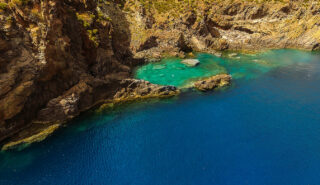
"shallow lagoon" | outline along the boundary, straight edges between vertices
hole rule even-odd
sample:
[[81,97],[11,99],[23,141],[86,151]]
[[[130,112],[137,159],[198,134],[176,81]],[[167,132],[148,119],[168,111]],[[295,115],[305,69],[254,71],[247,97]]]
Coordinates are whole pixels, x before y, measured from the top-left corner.
[[[240,59],[219,58],[206,54],[198,54],[201,64],[197,68],[185,68],[186,73],[178,73],[179,60],[150,64],[138,70],[137,76],[160,84],[183,86],[193,79],[216,73],[214,66],[233,75],[234,85],[230,88],[212,93],[201,93],[190,91],[178,97],[159,101],[153,100],[128,104],[98,113],[89,112],[76,119],[73,124],[59,131],[48,139],[21,151],[4,152],[0,154],[0,184],[117,184],[215,184],[219,185],[264,184],[320,184],[320,78],[320,54],[291,50],[278,50],[255,55],[240,55]],[[166,64],[167,68],[157,67],[149,74],[144,73],[143,68]],[[160,74],[169,75],[174,74],[177,80],[153,77]]]
[[303,64],[318,59],[316,54],[294,50],[271,50],[269,51],[252,54],[241,54],[230,52],[224,53],[221,58],[214,55],[201,53],[196,55],[196,58],[200,60],[200,65],[196,67],[190,67],[181,63],[182,59],[176,58],[169,58],[155,63],[151,63],[137,69],[135,77],[139,79],[143,79],[156,84],[167,85],[171,85],[181,87],[186,86],[192,81],[222,73],[227,73],[232,75],[234,79],[238,80],[241,79],[254,79],[270,71],[271,70],[279,67],[297,64]]

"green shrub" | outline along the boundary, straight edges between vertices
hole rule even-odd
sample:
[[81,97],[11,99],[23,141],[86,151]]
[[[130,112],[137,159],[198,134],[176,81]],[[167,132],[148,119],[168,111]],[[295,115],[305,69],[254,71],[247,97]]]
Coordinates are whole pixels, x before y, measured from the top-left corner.
[[4,3],[0,2],[0,9],[2,10],[6,10],[8,8],[8,4],[6,3]]

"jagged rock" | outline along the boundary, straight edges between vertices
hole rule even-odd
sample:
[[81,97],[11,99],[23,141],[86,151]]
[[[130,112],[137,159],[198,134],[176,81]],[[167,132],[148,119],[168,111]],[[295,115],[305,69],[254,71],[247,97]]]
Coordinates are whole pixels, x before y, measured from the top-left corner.
[[186,40],[183,34],[180,34],[179,38],[177,42],[177,47],[182,51],[186,53],[188,53],[192,51],[192,47],[190,46],[189,45],[186,41]]
[[185,64],[191,67],[194,67],[200,64],[200,61],[197,59],[184,59],[186,60],[182,60],[181,63]]
[[185,17],[184,15],[184,21],[187,26],[190,27],[195,24],[195,23],[197,19],[197,17],[196,12],[192,11],[188,13],[187,13]]
[[153,84],[147,81],[142,80],[130,79],[126,79],[121,82],[121,85],[123,88],[120,89],[114,97],[114,100],[117,102],[128,101],[142,99],[149,98],[168,97],[176,95],[180,93],[180,92],[176,87],[172,86],[165,86]]
[[39,111],[37,116],[35,120],[36,122],[47,123],[49,124],[53,122],[65,123],[67,121],[77,116],[82,112],[87,110],[98,103],[103,101],[112,97],[113,92],[108,91],[109,88],[112,88],[113,84],[105,81],[104,80],[94,79],[89,80],[80,82],[71,88],[62,95],[49,101],[46,106]]
[[[30,1],[26,3],[16,4],[12,3],[8,9],[0,10],[0,49],[1,53],[0,68],[0,142],[26,138],[39,133],[56,122],[64,122],[93,106],[100,101],[113,97],[119,86],[119,81],[129,77],[131,68],[134,64],[129,46],[129,29],[123,12],[114,2],[109,5],[97,5],[97,1],[90,0],[82,1],[65,1],[53,0],[51,1]],[[105,77],[113,73],[117,77]],[[41,126],[35,126],[34,121],[39,122]],[[113,20],[107,19],[110,14]],[[117,25],[110,22],[115,21]]]
[[215,26],[214,22],[213,22],[210,20],[209,19],[206,23],[206,26],[208,30],[213,38],[220,38],[221,36],[220,32],[219,31]]
[[139,47],[138,52],[141,51],[153,48],[153,47],[157,47],[158,46],[157,37],[153,36],[152,36],[149,38]]
[[220,74],[220,75],[213,76],[205,79],[203,80],[198,81],[194,83],[194,87],[199,90],[202,91],[208,91],[216,89],[216,88],[226,86],[230,84],[232,79],[231,75],[224,74]]
[[[131,47],[138,47],[142,44],[136,41],[142,38],[154,36],[158,37],[158,46],[150,50],[146,50],[140,57],[148,56],[155,52],[161,55],[176,54],[171,51],[182,51],[187,53],[191,50],[199,52],[209,52],[213,50],[252,50],[286,48],[293,48],[311,50],[319,50],[320,26],[318,23],[320,19],[319,14],[320,5],[317,1],[312,0],[305,4],[300,0],[292,1],[288,0],[280,1],[258,3],[253,1],[231,0],[221,1],[208,1],[200,0],[192,3],[194,8],[190,9],[185,1],[176,1],[172,8],[159,11],[155,8],[148,9],[149,13],[153,14],[154,20],[152,29],[140,29],[147,24],[134,14],[128,14],[127,16],[130,21],[130,30],[134,33],[132,38]],[[127,4],[128,8],[134,9],[136,7]],[[178,12],[180,16],[170,16]],[[154,3],[149,1],[151,8]],[[184,12],[179,11],[184,8]],[[171,4],[167,1],[166,4]],[[137,53],[133,52],[134,56]],[[144,5],[140,4],[138,7]]]

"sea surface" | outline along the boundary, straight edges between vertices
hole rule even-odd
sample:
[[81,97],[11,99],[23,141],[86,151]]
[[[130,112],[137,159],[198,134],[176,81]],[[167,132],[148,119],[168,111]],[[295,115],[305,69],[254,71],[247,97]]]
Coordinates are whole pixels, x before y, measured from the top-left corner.
[[32,145],[28,148],[9,151],[0,153],[0,185],[67,185],[76,184],[139,185],[320,185],[320,54],[294,50],[275,50],[252,54],[242,54],[224,53],[222,57],[206,54],[195,54],[200,61],[200,66],[192,68],[180,63],[181,59],[173,58],[165,59],[158,63],[153,63],[137,68],[136,77],[160,84],[183,87],[203,77],[221,73],[230,73],[233,77],[233,86],[204,94],[193,90],[185,90],[180,96],[162,100],[151,100],[120,105],[101,111],[92,110],[82,115],[65,128],[61,129],[46,140]]

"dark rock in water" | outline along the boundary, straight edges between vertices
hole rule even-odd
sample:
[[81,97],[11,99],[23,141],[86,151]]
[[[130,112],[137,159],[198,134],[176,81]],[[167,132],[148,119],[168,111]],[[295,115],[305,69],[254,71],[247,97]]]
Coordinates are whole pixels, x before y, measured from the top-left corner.
[[200,64],[200,61],[197,59],[187,59],[180,62],[189,66],[194,67]]
[[231,75],[225,74],[219,74],[221,75],[216,75],[203,80],[201,80],[195,83],[194,86],[197,89],[201,91],[208,91],[216,89],[216,88],[226,86],[230,84],[232,79]]

